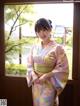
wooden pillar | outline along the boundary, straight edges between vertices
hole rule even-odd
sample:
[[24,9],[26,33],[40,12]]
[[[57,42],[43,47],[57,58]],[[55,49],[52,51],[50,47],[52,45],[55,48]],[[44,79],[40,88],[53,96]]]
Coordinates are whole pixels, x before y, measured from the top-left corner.
[[0,3],[0,98],[3,98],[4,93],[3,95],[4,91],[4,84],[3,81],[4,83],[3,79],[5,71],[5,60],[4,56],[5,58],[4,51],[4,7],[3,3]]
[[74,50],[73,55],[73,72],[74,86],[74,106],[80,106],[80,99],[79,101],[80,97],[79,99],[80,95],[80,3],[74,3],[74,18],[73,33],[73,52]]

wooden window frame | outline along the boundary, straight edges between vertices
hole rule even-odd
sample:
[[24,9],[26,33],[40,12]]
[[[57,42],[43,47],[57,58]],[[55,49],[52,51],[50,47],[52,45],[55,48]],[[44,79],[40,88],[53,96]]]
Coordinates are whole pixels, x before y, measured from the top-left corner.
[[[0,67],[1,71],[0,72],[0,76],[3,76],[1,77],[5,76],[5,55],[4,51],[5,47],[5,45],[4,41],[5,43],[4,38],[4,5],[7,4],[17,4],[15,3],[19,4],[32,3],[63,3],[63,0],[49,0],[51,1],[47,0],[34,0],[36,1],[31,0],[27,1],[29,0],[22,0],[24,1],[20,0],[10,0],[12,1],[8,0],[3,0],[5,1],[1,1],[0,6],[0,20],[1,18],[0,27]],[[80,79],[79,77],[80,77],[79,73],[80,74],[79,70],[80,68],[79,62],[80,64],[80,46],[79,48],[80,40],[80,35],[79,37],[80,33],[79,27],[80,25],[78,16],[80,15],[80,14],[78,10],[77,7],[79,8],[78,3],[76,2],[74,2],[74,13],[73,28],[73,60],[72,64],[73,62],[72,66],[73,64],[72,69],[72,80]],[[79,15],[76,15],[78,14],[79,14]]]

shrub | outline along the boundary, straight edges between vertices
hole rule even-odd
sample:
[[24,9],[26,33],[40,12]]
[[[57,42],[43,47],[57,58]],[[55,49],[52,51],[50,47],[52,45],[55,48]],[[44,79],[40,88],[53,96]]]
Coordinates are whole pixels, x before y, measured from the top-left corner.
[[21,64],[6,64],[6,72],[7,74],[20,75],[25,75],[26,73],[26,69],[27,71],[26,67],[27,68],[25,65]]

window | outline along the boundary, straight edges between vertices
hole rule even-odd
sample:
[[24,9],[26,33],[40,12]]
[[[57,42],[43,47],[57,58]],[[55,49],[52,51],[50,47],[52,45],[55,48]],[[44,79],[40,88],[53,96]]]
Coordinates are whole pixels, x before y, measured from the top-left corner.
[[37,4],[19,5],[5,5],[4,13],[5,25],[5,61],[6,75],[13,75],[24,76],[26,72],[27,69],[26,64],[27,55],[30,49],[34,42],[37,42],[37,39],[35,35],[34,28],[34,24],[36,20],[42,17],[44,17],[52,20],[53,25],[53,29],[52,36],[57,42],[63,44],[65,47],[67,55],[69,62],[69,66],[70,70],[69,79],[73,78],[72,77],[72,52],[73,44],[72,46],[73,30],[73,4],[71,3],[67,4]]

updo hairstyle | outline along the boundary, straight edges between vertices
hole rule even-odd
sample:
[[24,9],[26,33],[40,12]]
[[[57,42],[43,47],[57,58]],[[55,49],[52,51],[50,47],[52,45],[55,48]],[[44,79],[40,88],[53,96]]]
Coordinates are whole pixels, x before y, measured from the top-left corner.
[[37,21],[35,24],[35,32],[40,32],[41,30],[45,30],[43,31],[48,30],[52,30],[52,21],[50,20],[48,20],[44,18],[41,18],[38,20]]

